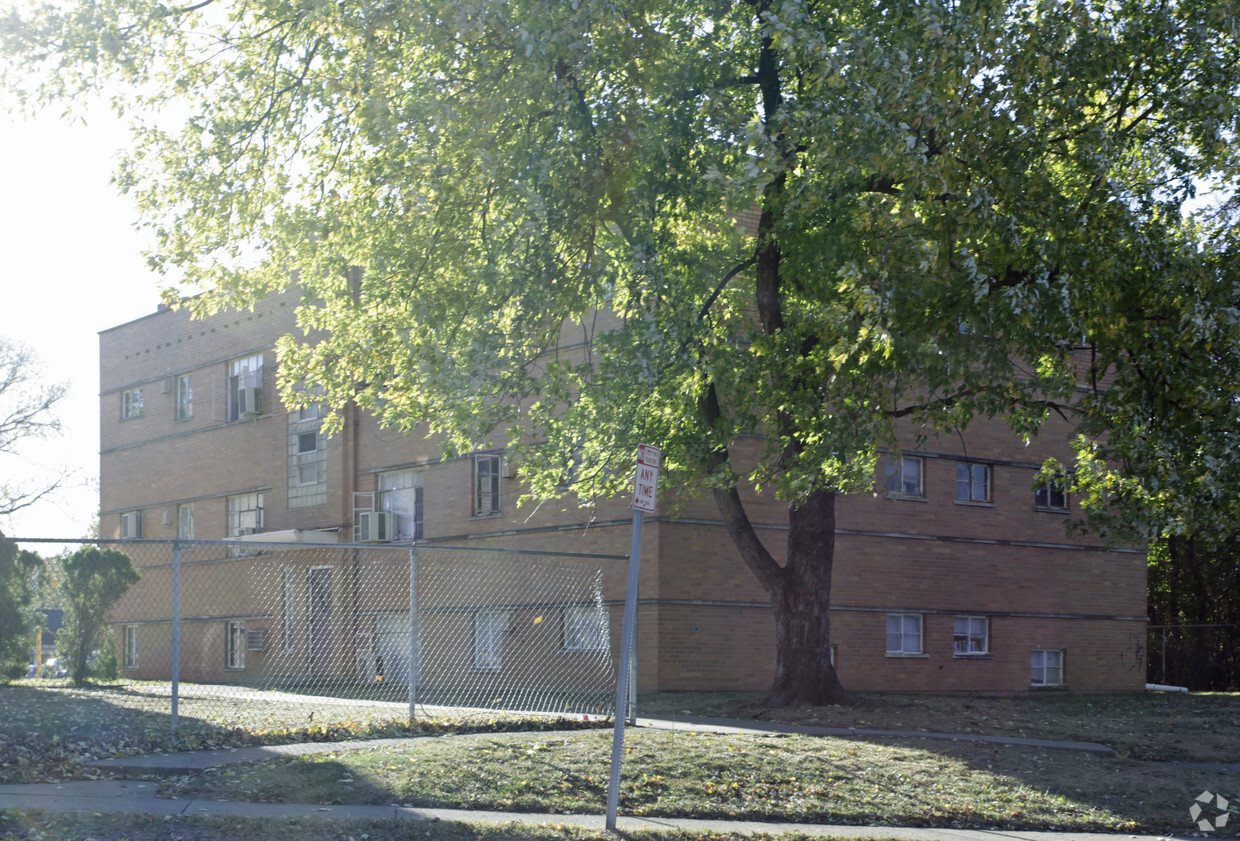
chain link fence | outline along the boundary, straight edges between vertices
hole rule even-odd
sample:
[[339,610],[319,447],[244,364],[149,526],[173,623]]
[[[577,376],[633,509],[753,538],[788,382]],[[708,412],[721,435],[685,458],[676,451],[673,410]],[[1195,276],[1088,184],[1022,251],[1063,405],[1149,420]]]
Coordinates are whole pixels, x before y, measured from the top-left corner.
[[141,577],[109,612],[106,635],[116,650],[119,695],[138,705],[166,703],[175,729],[179,715],[227,724],[240,719],[284,724],[379,714],[401,719],[470,711],[610,715],[615,712],[616,664],[612,652],[619,642],[619,614],[614,624],[602,593],[602,566],[616,557],[422,545],[414,547],[263,542],[257,537],[234,541],[128,540],[95,544],[127,554]]

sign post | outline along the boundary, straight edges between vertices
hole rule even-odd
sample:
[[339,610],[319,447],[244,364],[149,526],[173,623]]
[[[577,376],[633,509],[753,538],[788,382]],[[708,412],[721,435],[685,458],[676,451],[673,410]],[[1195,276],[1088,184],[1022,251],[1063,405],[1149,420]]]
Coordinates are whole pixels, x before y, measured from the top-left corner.
[[628,698],[633,629],[635,624],[639,576],[640,543],[643,513],[655,513],[657,504],[657,484],[661,461],[660,449],[645,444],[639,445],[634,485],[634,513],[622,634],[622,646],[619,666],[614,731],[607,804],[606,826],[609,831],[616,831],[618,793],[626,718],[625,709]]

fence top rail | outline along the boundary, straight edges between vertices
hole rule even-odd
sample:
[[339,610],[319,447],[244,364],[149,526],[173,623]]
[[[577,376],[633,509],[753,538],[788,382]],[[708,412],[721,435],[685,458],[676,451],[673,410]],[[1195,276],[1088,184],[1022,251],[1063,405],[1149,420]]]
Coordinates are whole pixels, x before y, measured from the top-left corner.
[[1189,628],[1236,628],[1240,626],[1234,623],[1193,624],[1154,625],[1147,626],[1149,630],[1169,630]]
[[278,541],[231,539],[134,538],[40,538],[0,536],[0,543],[21,543],[106,546],[129,545],[215,546],[244,547],[257,550],[263,548],[362,550],[410,550],[457,551],[474,553],[615,560],[627,560],[627,555],[494,547],[463,546],[421,542],[381,543],[314,542],[304,541]]

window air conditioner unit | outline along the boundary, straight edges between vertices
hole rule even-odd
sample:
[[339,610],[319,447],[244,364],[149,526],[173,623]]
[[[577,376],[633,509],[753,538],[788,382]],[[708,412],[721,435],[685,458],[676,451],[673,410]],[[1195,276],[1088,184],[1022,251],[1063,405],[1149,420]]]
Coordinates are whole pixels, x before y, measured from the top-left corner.
[[262,409],[262,391],[261,387],[250,387],[239,388],[237,392],[237,406],[239,415],[256,415],[261,413]]
[[395,522],[393,512],[383,511],[360,512],[357,542],[391,542],[393,529]]
[[135,539],[141,537],[141,519],[140,512],[130,512],[121,514],[121,532],[120,537],[123,539]]

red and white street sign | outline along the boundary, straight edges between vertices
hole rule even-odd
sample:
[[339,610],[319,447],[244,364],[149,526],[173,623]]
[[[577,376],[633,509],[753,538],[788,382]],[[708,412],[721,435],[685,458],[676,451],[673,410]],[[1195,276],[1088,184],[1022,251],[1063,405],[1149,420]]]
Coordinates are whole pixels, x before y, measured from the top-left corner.
[[648,445],[640,444],[638,448],[637,462],[657,469],[660,468],[661,456],[661,452],[658,448]]
[[649,513],[655,513],[657,504],[657,486],[661,457],[661,451],[657,448],[645,444],[639,445],[634,486],[634,509]]

